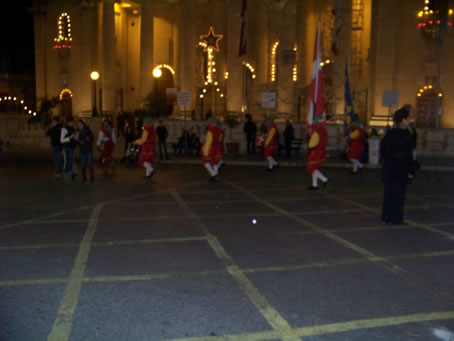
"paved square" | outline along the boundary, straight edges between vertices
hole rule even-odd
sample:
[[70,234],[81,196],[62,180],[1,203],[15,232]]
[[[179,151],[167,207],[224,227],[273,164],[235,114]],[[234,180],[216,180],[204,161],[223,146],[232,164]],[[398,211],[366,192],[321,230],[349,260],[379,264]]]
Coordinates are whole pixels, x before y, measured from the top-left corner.
[[[51,166],[37,163],[24,183],[20,177],[12,177],[9,167],[0,168],[0,184],[8,184],[0,202],[0,340],[192,340],[439,340],[432,334],[435,328],[454,329],[454,219],[452,198],[453,180],[444,173],[422,172],[409,187],[406,214],[410,224],[402,227],[380,225],[381,184],[379,171],[367,170],[359,177],[348,176],[344,169],[328,169],[329,188],[315,192],[305,191],[310,179],[300,168],[284,167],[270,174],[257,167],[226,166],[217,184],[208,183],[204,168],[192,165],[162,165],[151,182],[142,182],[142,170],[119,167],[113,177],[96,179],[95,185],[65,185],[50,176]],[[24,163],[19,174],[31,172]]]

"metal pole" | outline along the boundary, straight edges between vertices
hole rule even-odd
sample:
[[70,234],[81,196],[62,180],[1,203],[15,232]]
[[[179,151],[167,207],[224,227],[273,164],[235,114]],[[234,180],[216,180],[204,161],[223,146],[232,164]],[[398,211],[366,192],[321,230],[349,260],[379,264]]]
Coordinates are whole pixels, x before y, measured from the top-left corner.
[[96,84],[96,80],[94,80],[92,81],[93,95],[93,105],[92,116],[94,117],[98,116],[97,109],[97,93]]
[[184,124],[185,140],[185,155],[187,155],[188,149],[188,144],[187,137],[188,133],[186,127],[186,108],[184,105],[183,109],[184,115]]
[[102,93],[102,89],[100,86],[99,91],[99,110],[101,117],[103,113],[103,108]]

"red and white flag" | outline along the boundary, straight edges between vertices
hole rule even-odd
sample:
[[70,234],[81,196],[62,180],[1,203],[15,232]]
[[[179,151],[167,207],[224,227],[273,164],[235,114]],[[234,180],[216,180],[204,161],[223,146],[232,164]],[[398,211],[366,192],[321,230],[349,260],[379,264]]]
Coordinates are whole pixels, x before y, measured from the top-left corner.
[[239,58],[247,53],[247,42],[248,28],[247,7],[247,0],[243,0],[242,2],[241,19],[241,32],[239,48]]
[[314,53],[312,76],[312,80],[311,84],[309,97],[310,101],[309,113],[307,119],[307,124],[312,125],[315,117],[320,116],[324,119],[325,117],[325,103],[323,83],[322,67],[321,64],[322,61],[320,45],[320,20],[318,24]]

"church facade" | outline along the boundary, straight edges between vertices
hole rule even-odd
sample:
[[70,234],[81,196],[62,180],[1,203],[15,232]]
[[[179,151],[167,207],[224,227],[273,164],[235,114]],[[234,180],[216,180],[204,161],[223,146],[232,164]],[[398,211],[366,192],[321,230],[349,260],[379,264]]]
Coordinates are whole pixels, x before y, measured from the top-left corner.
[[[204,118],[207,110],[221,117],[227,113],[249,113],[258,120],[270,113],[278,118],[304,121],[307,114],[317,25],[320,21],[322,42],[321,46],[327,115],[334,120],[343,118],[344,105],[345,66],[348,66],[355,112],[366,122],[378,125],[386,124],[390,111],[408,102],[416,107],[416,121],[421,126],[454,128],[454,64],[449,62],[454,58],[453,5],[447,0],[206,0],[36,0],[34,4],[35,30],[36,98],[58,96],[61,102],[60,111],[62,115],[90,115],[95,111],[106,113],[132,112],[142,106],[144,98],[152,93],[176,105],[167,114],[181,118],[181,111],[192,112],[192,119]],[[183,92],[190,97],[183,108],[174,103],[177,92]]]

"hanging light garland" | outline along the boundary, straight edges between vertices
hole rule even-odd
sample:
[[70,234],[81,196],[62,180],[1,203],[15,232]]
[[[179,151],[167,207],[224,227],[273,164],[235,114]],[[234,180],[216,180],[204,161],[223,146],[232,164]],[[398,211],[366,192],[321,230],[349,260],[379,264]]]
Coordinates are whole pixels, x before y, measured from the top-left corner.
[[[29,114],[35,116],[37,115],[36,111],[34,111],[30,109],[25,105],[24,104],[24,100],[20,100],[19,103],[22,107],[22,109],[20,110],[24,111]],[[5,103],[12,102],[17,102],[18,100],[18,98],[14,96],[5,96],[3,97],[4,98],[0,97],[0,102],[7,102]],[[16,103],[15,103],[16,105],[18,104]]]

